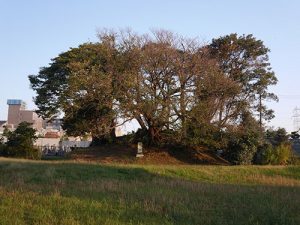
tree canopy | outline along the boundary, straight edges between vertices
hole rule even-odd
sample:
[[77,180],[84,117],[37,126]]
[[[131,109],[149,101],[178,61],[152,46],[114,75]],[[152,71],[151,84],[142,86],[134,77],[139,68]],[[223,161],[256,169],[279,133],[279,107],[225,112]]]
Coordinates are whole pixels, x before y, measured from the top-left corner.
[[5,128],[5,132],[3,134],[7,139],[6,143],[2,143],[2,147],[0,150],[0,155],[6,156],[19,157],[23,157],[33,159],[40,159],[41,155],[40,150],[34,147],[34,142],[37,138],[35,129],[30,126],[33,124],[26,122],[21,122],[18,126],[14,131],[11,131]]
[[114,129],[125,121],[136,119],[150,144],[161,143],[192,143],[199,144],[207,138],[216,139],[220,132],[237,130],[243,123],[243,115],[248,115],[263,127],[263,121],[273,118],[272,110],[267,109],[264,104],[264,100],[277,100],[276,96],[268,91],[269,86],[277,83],[276,77],[270,66],[268,55],[269,49],[264,46],[263,42],[250,35],[242,35],[232,34],[212,40],[211,44],[202,44],[196,39],[186,38],[171,32],[163,30],[158,30],[150,34],[140,35],[131,31],[109,32],[103,31],[98,34],[99,41],[95,43],[86,43],[65,52],[54,58],[48,66],[41,68],[38,74],[28,76],[32,87],[37,93],[35,102],[39,109],[38,113],[45,118],[50,118],[62,112],[64,116],[63,125],[68,134],[75,135],[90,134],[95,138],[109,137],[114,138]]

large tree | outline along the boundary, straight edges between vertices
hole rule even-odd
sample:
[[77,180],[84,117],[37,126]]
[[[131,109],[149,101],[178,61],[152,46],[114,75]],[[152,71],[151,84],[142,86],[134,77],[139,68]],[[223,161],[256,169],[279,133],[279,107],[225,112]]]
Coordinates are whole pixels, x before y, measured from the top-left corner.
[[270,66],[268,54],[270,50],[265,46],[261,40],[257,40],[253,35],[245,35],[239,36],[236,34],[231,34],[213,40],[209,47],[212,57],[218,60],[219,65],[224,74],[233,80],[239,83],[241,90],[230,102],[225,102],[220,107],[220,120],[226,120],[226,111],[231,113],[233,105],[230,103],[234,101],[239,105],[241,110],[250,110],[258,112],[261,127],[264,119],[268,120],[273,118],[273,111],[267,109],[263,102],[266,100],[277,100],[277,96],[272,93],[268,92],[268,86],[277,84],[277,79]]
[[37,93],[37,97],[35,98],[35,102],[39,109],[38,113],[45,118],[51,118],[61,112],[64,115],[63,126],[69,135],[82,135],[89,132],[95,139],[100,138],[110,133],[113,138],[114,133],[116,114],[113,107],[114,97],[114,78],[116,74],[113,66],[116,61],[114,48],[107,42],[99,43],[88,43],[81,45],[77,48],[73,48],[53,59],[51,64],[47,67],[42,68],[38,74],[29,76],[32,87]]
[[[195,105],[199,105],[199,90],[204,84],[203,80],[210,81],[213,69],[218,70],[216,62],[210,59],[208,54],[196,40],[184,38],[164,30],[159,30],[154,32],[152,37],[141,38],[130,36],[120,42],[120,44],[126,65],[124,73],[128,91],[123,93],[124,97],[121,104],[126,112],[139,122],[142,129],[145,130],[152,143],[165,141],[164,135],[165,131],[173,131],[173,140],[182,141],[186,138],[187,126],[187,122],[192,115],[190,110],[195,109]],[[219,82],[216,86],[220,89]],[[223,88],[224,89],[231,88],[231,86]],[[197,117],[201,116],[198,113]],[[174,136],[175,132],[178,135]]]
[[39,109],[38,113],[48,119],[60,111],[64,113],[64,127],[70,135],[79,135],[90,133],[95,139],[113,135],[115,127],[125,121],[135,119],[139,124],[151,143],[179,142],[186,143],[207,132],[217,132],[242,125],[244,113],[258,114],[261,125],[263,119],[268,119],[272,117],[272,112],[263,104],[266,99],[276,99],[276,96],[268,91],[268,86],[276,84],[277,80],[270,67],[267,54],[269,50],[258,40],[251,35],[238,36],[233,34],[214,39],[210,45],[203,45],[195,39],[185,38],[168,31],[158,30],[149,35],[139,35],[130,31],[124,32],[99,32],[99,42],[83,44],[64,53],[53,59],[50,65],[41,69],[39,74],[29,76],[32,87],[38,93],[35,101]]

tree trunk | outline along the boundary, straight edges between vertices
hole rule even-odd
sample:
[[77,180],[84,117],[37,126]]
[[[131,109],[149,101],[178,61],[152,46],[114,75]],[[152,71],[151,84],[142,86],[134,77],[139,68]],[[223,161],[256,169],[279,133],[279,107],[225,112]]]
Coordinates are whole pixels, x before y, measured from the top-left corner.
[[147,128],[144,122],[140,116],[136,116],[135,118],[138,122],[142,129],[147,130]]
[[154,145],[157,144],[157,140],[156,135],[157,131],[154,127],[150,126],[149,129],[149,135],[150,141],[150,145]]
[[262,131],[262,115],[263,117],[262,112],[262,96],[260,93],[259,98],[259,122],[260,128]]
[[184,86],[182,85],[181,84],[180,97],[180,115],[182,123],[182,139],[184,140],[186,138],[187,134],[186,116],[185,99]]

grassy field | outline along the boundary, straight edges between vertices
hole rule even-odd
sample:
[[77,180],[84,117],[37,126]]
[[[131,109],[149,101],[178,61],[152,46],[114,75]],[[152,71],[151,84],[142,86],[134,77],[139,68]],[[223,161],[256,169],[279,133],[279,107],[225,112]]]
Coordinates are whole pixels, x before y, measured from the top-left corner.
[[176,166],[138,165],[108,165],[92,163],[82,163],[66,161],[34,161],[0,158],[0,225],[30,224],[135,224],[232,224],[255,224],[272,225],[279,224],[300,225],[300,166],[281,167],[235,166],[194,166],[180,165]]

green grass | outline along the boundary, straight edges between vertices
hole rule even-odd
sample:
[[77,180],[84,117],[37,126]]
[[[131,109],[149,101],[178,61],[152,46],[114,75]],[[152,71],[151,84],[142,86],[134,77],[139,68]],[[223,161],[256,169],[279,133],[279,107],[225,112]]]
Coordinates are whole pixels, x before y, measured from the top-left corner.
[[16,160],[0,158],[0,225],[25,224],[137,224],[235,224],[241,225],[246,224],[281,224],[300,224],[300,166],[281,167],[236,166],[199,166],[107,165],[61,161],[38,161]]

